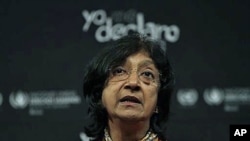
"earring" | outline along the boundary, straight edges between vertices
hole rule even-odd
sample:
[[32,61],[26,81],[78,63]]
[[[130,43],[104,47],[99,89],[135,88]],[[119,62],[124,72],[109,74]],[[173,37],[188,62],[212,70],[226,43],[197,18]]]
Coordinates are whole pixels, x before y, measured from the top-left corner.
[[159,113],[158,107],[156,107],[154,113]]

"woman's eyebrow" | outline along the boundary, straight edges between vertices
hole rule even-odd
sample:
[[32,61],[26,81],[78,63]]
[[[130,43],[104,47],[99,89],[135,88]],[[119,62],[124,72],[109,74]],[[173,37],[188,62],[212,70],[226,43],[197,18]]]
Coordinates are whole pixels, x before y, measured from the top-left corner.
[[137,65],[140,67],[142,67],[150,65],[154,65],[154,62],[151,60],[145,60],[141,62]]

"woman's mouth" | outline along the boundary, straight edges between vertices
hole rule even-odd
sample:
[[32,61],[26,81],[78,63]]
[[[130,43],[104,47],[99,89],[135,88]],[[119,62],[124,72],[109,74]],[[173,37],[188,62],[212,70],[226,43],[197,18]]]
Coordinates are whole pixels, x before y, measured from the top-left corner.
[[126,102],[127,103],[134,103],[141,104],[141,101],[137,98],[134,96],[126,96],[124,97],[118,101],[124,103]]

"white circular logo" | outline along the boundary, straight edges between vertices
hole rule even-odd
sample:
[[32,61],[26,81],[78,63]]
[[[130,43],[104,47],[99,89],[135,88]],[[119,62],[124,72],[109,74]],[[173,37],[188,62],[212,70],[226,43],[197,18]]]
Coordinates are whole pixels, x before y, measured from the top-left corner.
[[180,104],[184,106],[192,106],[197,102],[198,98],[198,94],[197,90],[193,89],[180,89],[179,91],[178,89],[177,95],[177,99]]
[[2,105],[3,101],[3,97],[1,93],[0,94],[0,107]]
[[15,94],[14,92],[10,94],[9,99],[10,104],[13,108],[18,109],[24,109],[29,103],[29,98],[28,94],[22,91],[17,91]]
[[218,105],[222,103],[224,99],[224,92],[221,90],[217,88],[210,88],[212,89],[207,89],[205,90],[203,95],[204,99],[205,102],[209,105]]

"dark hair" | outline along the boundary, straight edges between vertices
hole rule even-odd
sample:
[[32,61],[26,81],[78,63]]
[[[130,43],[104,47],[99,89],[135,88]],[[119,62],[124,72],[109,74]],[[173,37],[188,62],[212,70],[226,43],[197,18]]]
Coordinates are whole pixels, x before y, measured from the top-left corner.
[[101,102],[102,92],[109,74],[109,68],[112,66],[121,64],[125,61],[127,57],[138,52],[138,51],[142,50],[146,51],[154,62],[157,68],[161,74],[157,105],[158,109],[158,113],[153,114],[150,120],[150,126],[153,131],[158,134],[158,136],[161,140],[165,140],[166,136],[164,135],[166,122],[169,114],[170,99],[173,89],[174,79],[173,72],[168,59],[166,53],[160,46],[156,41],[151,40],[146,37],[139,34],[135,34],[129,35],[115,41],[107,47],[94,58],[86,68],[84,76],[83,92],[87,102],[89,104],[88,111],[90,118],[93,122],[93,123],[85,126],[85,131],[88,136],[94,138],[94,140],[99,140],[103,137],[104,133],[104,129],[107,125],[107,111],[103,107]]

